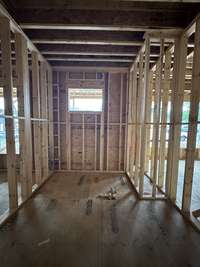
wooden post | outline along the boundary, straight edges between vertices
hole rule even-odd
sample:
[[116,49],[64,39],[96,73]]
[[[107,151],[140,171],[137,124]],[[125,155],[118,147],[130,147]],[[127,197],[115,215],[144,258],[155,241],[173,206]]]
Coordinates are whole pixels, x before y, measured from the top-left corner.
[[109,137],[110,139],[109,135],[110,119],[109,109],[110,105],[109,103],[110,99],[109,94],[110,96],[110,73],[108,73],[108,81],[107,96],[107,159],[106,170],[109,170]]
[[[32,91],[33,111],[33,117],[37,119],[40,119],[40,96],[39,77],[39,67],[38,56],[37,52],[33,51],[32,54]],[[41,135],[40,126],[41,124],[39,120],[37,120],[33,122],[34,140],[34,153],[35,171],[36,183],[39,185],[41,182],[42,178],[41,159]]]
[[167,161],[166,185],[166,192],[168,196],[174,203],[176,199],[177,184],[178,174],[179,161],[180,141],[181,131],[182,111],[182,107],[184,95],[185,79],[186,62],[187,52],[187,36],[183,34],[178,38],[175,41],[174,59],[173,76],[171,107],[171,111],[170,120],[171,124],[169,136],[168,154]]
[[53,95],[52,78],[52,70],[49,66],[48,71],[48,84],[47,82],[48,88],[48,105],[49,123],[48,127],[49,137],[49,169],[52,170],[54,169],[54,146],[53,129]]
[[129,160],[130,161],[130,165],[129,170],[130,168],[130,175],[132,179],[134,172],[135,161],[136,153],[136,135],[137,129],[136,125],[137,121],[137,78],[138,66],[137,62],[134,66],[132,82],[132,88],[131,107],[131,119],[130,121],[132,125],[131,130],[131,144]]
[[[22,178],[22,197],[25,199],[31,195],[32,191],[32,168],[33,170],[32,163],[33,159],[32,152],[32,128],[30,108],[30,95],[29,76],[28,53],[27,40],[19,33],[15,33],[16,49],[16,62],[17,66],[18,86],[19,93],[22,98],[19,103],[24,109],[24,133],[20,139],[23,143],[22,158],[23,161],[24,175]],[[22,123],[19,124],[22,125]]]
[[104,77],[104,84],[102,100],[102,110],[100,120],[101,120],[100,131],[100,170],[102,171],[104,168],[104,135],[105,131],[104,118],[105,100],[105,74]]
[[[122,170],[124,171],[126,170],[127,156],[127,149],[128,133],[128,96],[129,80],[129,72],[126,72],[126,84],[125,91],[126,89],[125,109],[125,119],[124,124],[125,122],[124,133],[124,139],[125,137],[124,144],[124,153],[123,151],[124,157],[123,162],[123,166]],[[123,124],[123,120],[122,118],[122,122]]]
[[120,73],[120,99],[119,116],[119,125],[120,123],[119,128],[119,152],[118,165],[118,169],[120,172],[121,168],[121,156],[122,152],[121,154],[122,146],[122,108],[123,92],[123,73]]
[[141,144],[141,99],[142,95],[143,79],[143,59],[144,55],[143,52],[140,52],[139,59],[139,78],[138,83],[137,102],[137,125],[136,129],[137,133],[136,134],[136,140],[137,140],[136,145],[136,149],[135,168],[135,172],[134,176],[135,184],[136,188],[138,185],[139,176],[140,166],[140,162]]
[[156,113],[157,107],[156,103],[158,102],[158,86],[155,86],[158,84],[157,80],[158,78],[159,70],[158,66],[159,62],[157,62],[155,66],[155,83],[154,87],[153,102],[153,110],[152,127],[152,135],[151,152],[151,158],[150,173],[151,180],[153,176],[154,163],[154,159],[155,143],[155,127]]
[[145,57],[144,76],[144,85],[142,89],[141,108],[141,115],[140,113],[141,119],[141,144],[140,163],[139,183],[139,193],[141,198],[143,196],[144,178],[145,165],[146,149],[146,141],[145,143],[146,137],[146,122],[148,115],[148,108],[147,103],[149,92],[149,73],[150,53],[150,40],[148,36],[147,36],[145,40]]
[[94,165],[94,169],[97,170],[97,116],[99,115],[95,114],[94,117],[95,115],[95,126],[94,124],[95,130],[94,128],[95,134],[95,143],[94,146],[95,144],[94,154],[95,152]]
[[155,129],[154,133],[156,134],[154,136],[155,140],[154,156],[153,163],[154,161],[153,169],[153,173],[152,178],[153,182],[152,195],[154,198],[156,195],[156,190],[158,171],[158,162],[159,142],[159,138],[160,124],[159,126],[160,120],[160,116],[161,98],[161,94],[162,78],[163,62],[164,44],[164,40],[161,39],[160,48],[160,56],[159,61],[157,65],[158,69],[158,73],[157,74],[158,76],[156,80],[156,85],[157,89],[156,90],[158,93],[157,98],[155,101],[155,107],[156,105],[155,112],[155,122],[154,120],[155,126],[154,124]]
[[82,113],[82,170],[85,170],[85,124],[84,117],[84,113]]
[[46,79],[47,73],[46,64],[45,62],[41,62],[40,65],[40,74],[41,98],[41,115],[43,120],[42,121],[41,132],[42,130],[42,176],[43,180],[47,178],[48,176],[48,137],[47,139],[48,133],[48,106],[47,101],[48,103],[47,94],[47,77]]
[[126,170],[129,174],[130,176],[130,154],[132,138],[131,133],[132,133],[131,114],[132,101],[133,81],[133,71],[130,71],[129,75],[129,79],[128,96],[128,118],[127,122],[128,126],[127,139],[127,155]]
[[[1,40],[2,62],[2,70],[3,84],[5,103],[5,116],[13,116],[12,101],[12,94],[13,88],[12,73],[11,50],[10,21],[6,18],[0,18],[0,34]],[[11,118],[5,118],[6,139],[7,159],[7,175],[8,179],[9,201],[9,208],[11,212],[16,209],[18,205],[17,188],[16,165],[15,147],[14,126],[14,120]]]
[[[66,89],[67,91],[67,95],[66,93],[67,98],[66,103],[67,101],[66,114],[66,148],[67,152],[66,150],[67,156],[67,169],[70,170],[71,170],[71,126],[70,119],[71,121],[70,117],[69,102],[69,89],[70,88]],[[66,77],[66,85],[69,79],[69,72],[67,72]],[[59,123],[60,125],[60,122]]]
[[158,182],[158,186],[163,188],[164,182],[164,168],[165,164],[166,144],[166,131],[167,125],[166,127],[167,119],[168,102],[169,98],[170,80],[171,59],[171,53],[169,49],[166,53],[165,58],[164,77],[164,81],[162,97],[162,113],[161,120],[162,126],[161,124],[160,141],[159,160]]
[[191,199],[194,167],[195,154],[198,119],[198,118],[200,95],[199,84],[200,86],[200,19],[198,18],[196,22],[195,38],[194,55],[193,59],[192,78],[191,100],[190,104],[189,125],[188,129],[187,150],[185,168],[184,183],[183,198],[183,202],[182,207],[185,212],[190,212]]
[[146,151],[145,160],[145,172],[148,172],[149,170],[150,161],[151,157],[151,123],[152,107],[152,103],[153,85],[153,72],[151,69],[149,72],[149,88],[147,97],[147,101],[146,105],[147,113],[146,124],[147,122],[146,129],[146,148],[145,153]]

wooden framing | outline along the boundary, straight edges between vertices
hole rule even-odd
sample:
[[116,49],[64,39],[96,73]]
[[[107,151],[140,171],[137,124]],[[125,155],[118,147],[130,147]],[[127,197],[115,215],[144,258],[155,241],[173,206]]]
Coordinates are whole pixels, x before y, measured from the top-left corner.
[[180,140],[181,127],[182,109],[183,99],[184,93],[185,75],[185,71],[187,51],[187,38],[183,33],[180,37],[175,40],[174,58],[173,81],[173,89],[171,103],[172,101],[170,122],[172,123],[170,130],[169,136],[168,155],[167,162],[166,185],[166,191],[171,200],[175,202],[176,198],[177,184],[179,160]]
[[147,35],[145,42],[145,57],[144,76],[144,84],[142,92],[141,105],[141,115],[140,113],[141,119],[141,144],[140,163],[139,182],[139,193],[142,198],[143,194],[144,180],[145,162],[145,158],[146,152],[145,154],[146,146],[146,141],[145,143],[146,137],[146,127],[145,123],[147,119],[148,113],[148,106],[146,105],[147,99],[148,94],[149,96],[149,69],[150,49],[150,40],[148,36]]
[[137,102],[137,125],[136,140],[137,138],[136,147],[136,151],[135,166],[135,170],[134,181],[136,186],[138,186],[140,169],[140,162],[141,144],[141,100],[142,96],[143,78],[143,61],[144,53],[142,52],[140,52],[139,57],[139,79],[138,83]]
[[145,167],[145,173],[148,173],[149,171],[150,162],[151,158],[151,126],[153,126],[149,123],[151,123],[152,106],[153,92],[153,72],[151,69],[149,72],[149,89],[147,93],[148,93],[146,103],[146,111],[147,109],[146,115],[147,113],[146,122],[146,146]]
[[[134,69],[133,78],[133,89],[132,98],[134,102],[131,108],[132,121],[130,121],[134,124],[136,124],[137,120],[137,105],[136,101],[137,95],[137,80],[138,64],[136,64]],[[135,148],[136,144],[136,125],[133,125],[132,128],[132,145],[133,149],[130,152],[130,173],[134,172],[133,167],[133,166],[135,159],[136,155],[135,151],[136,147]]]
[[84,113],[82,113],[82,169],[85,170],[85,126],[84,117]]
[[107,140],[106,147],[107,145],[106,154],[107,154],[106,161],[106,170],[109,170],[109,150],[110,138],[109,134],[110,122],[110,113],[109,115],[110,109],[110,102],[109,104],[110,98],[110,73],[108,73],[108,80],[107,95]]
[[[70,94],[66,93],[66,96],[67,100],[66,98],[67,103],[66,112],[66,147],[67,153],[66,151],[67,155],[67,169],[70,170],[71,170],[71,128],[70,121],[71,117],[70,119],[69,104],[69,95]],[[67,72],[66,77],[66,83],[68,87],[69,76],[69,72]],[[59,128],[60,126],[60,121],[59,123]],[[59,86],[58,89],[59,91]],[[67,92],[67,87],[66,90]]]
[[195,33],[195,43],[194,50],[193,65],[192,82],[190,107],[189,122],[188,134],[187,147],[186,161],[185,166],[184,185],[183,196],[183,202],[182,207],[184,212],[190,212],[191,199],[192,191],[192,187],[194,168],[195,151],[196,145],[197,128],[198,122],[198,117],[200,97],[200,92],[199,88],[200,80],[200,46],[199,48],[200,42],[200,18],[198,18],[196,22]]
[[158,181],[158,186],[162,188],[164,185],[164,166],[165,162],[166,146],[166,130],[167,124],[166,126],[167,120],[167,113],[169,97],[170,83],[170,79],[171,59],[171,52],[172,51],[168,50],[165,55],[164,77],[164,82],[162,96],[162,110],[161,121],[160,140],[159,159]]
[[[162,80],[163,60],[164,43],[163,39],[161,39],[160,46],[160,56],[159,61],[157,64],[158,72],[155,73],[159,76],[157,77],[156,78],[156,83],[157,99],[154,100],[155,107],[154,109],[155,119],[154,124],[155,122],[155,133],[153,137],[154,139],[154,146],[155,144],[154,151],[154,155],[153,163],[154,161],[152,177],[153,182],[152,195],[154,198],[156,195],[156,188],[158,172],[158,162],[159,142],[159,138],[160,124],[159,126],[160,121],[160,117],[161,97],[161,92]],[[153,142],[152,145],[153,147]]]
[[42,178],[43,180],[47,178],[48,174],[48,137],[48,112],[47,85],[47,71],[46,64],[45,62],[41,62],[40,67],[40,74],[41,102],[41,116],[43,120],[42,123],[41,127],[42,137]]
[[[57,161],[59,170],[76,171],[77,166],[73,167],[74,153],[77,159],[77,164],[81,171],[104,171],[121,173],[125,168],[139,193],[141,199],[161,199],[167,197],[176,205],[179,161],[184,153],[186,158],[182,204],[182,211],[188,215],[191,211],[192,192],[194,171],[194,163],[199,152],[196,147],[200,91],[200,15],[185,30],[175,29],[146,30],[144,45],[139,39],[135,41],[133,36],[128,40],[111,38],[93,40],[90,36],[84,39],[63,38],[35,37],[34,43],[72,44],[86,44],[90,46],[95,45],[102,48],[95,52],[87,51],[75,51],[74,56],[63,57],[73,52],[68,51],[66,47],[60,49],[54,45],[54,51],[47,51],[48,47],[44,49],[48,59],[54,64],[59,61],[67,61],[74,66],[54,68],[56,78],[53,89],[52,84],[53,75],[51,67],[4,8],[0,4],[0,14],[4,17],[0,17],[1,53],[1,72],[0,83],[3,87],[3,92],[5,100],[5,114],[9,200],[10,211],[16,210],[19,202],[17,188],[15,139],[14,130],[14,120],[19,119],[20,159],[20,180],[22,187],[22,200],[28,199],[32,193],[34,183],[39,186],[49,175],[49,171],[54,169]],[[103,88],[103,101],[102,112],[70,112],[68,108],[68,99],[67,88]],[[182,112],[184,98],[190,101],[190,113],[187,136],[187,149],[180,149],[181,140]],[[94,60],[101,66],[94,69],[77,67],[68,61],[88,61],[88,67]],[[132,27],[117,26],[110,27],[95,25],[93,29],[101,30],[136,31]],[[19,108],[18,116],[14,116],[12,105],[13,86],[17,88]],[[114,64],[114,62],[127,63],[132,62],[136,51],[130,52],[129,45],[142,46],[130,69],[121,67],[129,64]],[[59,25],[60,29],[81,29],[88,30],[89,25]],[[70,79],[70,72],[82,73],[84,78]],[[106,66],[120,66],[120,68],[104,68],[100,61],[110,63]],[[172,105],[169,123],[167,120],[169,100]],[[144,190],[146,176],[150,181],[149,186],[150,190]],[[99,56],[126,56],[131,58],[108,58]],[[56,28],[56,25],[41,25],[42,28]],[[111,53],[106,47],[111,44],[115,51]],[[192,38],[188,38],[195,33],[195,43],[190,43]],[[25,28],[40,27],[37,25],[24,25]],[[99,58],[82,57],[96,54]],[[169,127],[169,142],[167,139],[167,127]],[[152,116],[152,102],[154,102],[153,121]],[[33,174],[33,164],[35,168],[35,181]],[[66,99],[62,102],[62,96],[66,94]],[[165,176],[165,163],[167,159],[167,168]],[[32,70],[32,84],[29,76]],[[54,52],[61,57],[53,57]],[[150,54],[152,46],[156,49]],[[158,59],[155,63],[151,56]],[[75,153],[72,149],[77,145]],[[158,47],[161,48],[158,56]],[[151,166],[148,165],[151,158]],[[185,92],[187,86],[187,97]],[[124,49],[119,47],[123,45]]]
[[119,129],[119,154],[118,165],[118,169],[120,172],[121,168],[121,164],[122,148],[122,107],[123,91],[123,75],[121,72],[120,77],[121,84],[120,91],[120,105],[119,116],[120,120],[119,124],[120,122]]
[[97,170],[97,130],[98,132],[97,125],[97,114],[95,114],[95,127],[94,125],[95,129],[95,142],[94,146],[95,146],[94,152],[95,156],[94,162],[95,170]]
[[[3,79],[4,96],[6,100],[5,103],[5,115],[11,116],[13,115],[12,102],[12,97],[13,85],[12,76],[11,53],[11,41],[10,43],[11,38],[10,33],[10,24],[9,19],[5,18],[0,18],[0,33],[1,39],[2,61],[2,66],[4,81]],[[6,118],[5,122],[6,136],[7,158],[7,175],[8,179],[9,199],[9,208],[11,212],[16,209],[18,205],[17,188],[16,164],[15,148],[14,129],[14,120],[10,118]]]
[[23,174],[21,178],[22,194],[22,198],[26,199],[29,197],[32,191],[32,187],[33,183],[32,178],[32,168],[33,170],[32,163],[33,160],[32,155],[32,127],[31,123],[30,102],[30,91],[29,78],[28,55],[28,49],[26,40],[20,33],[16,33],[16,54],[17,70],[18,80],[19,100],[19,104],[24,112],[24,121],[19,124],[22,126],[21,136],[20,141],[22,141],[22,146],[23,148],[21,152],[20,150],[22,161]]
[[[37,52],[33,51],[32,54],[32,91],[33,111],[33,117],[36,118],[40,118],[40,93],[39,72],[39,65],[38,56]],[[34,158],[35,172],[35,176],[36,184],[40,184],[42,180],[42,171],[41,160],[42,162],[41,155],[41,130],[40,132],[41,122],[39,121],[34,121],[33,124],[34,144]]]
[[[7,215],[13,214],[17,210],[19,205],[25,202],[32,194],[35,187],[32,186],[36,183],[39,187],[42,183],[41,179],[40,136],[40,124],[48,121],[46,119],[40,118],[39,89],[39,61],[46,65],[50,72],[50,66],[31,42],[25,34],[4,8],[0,4],[0,11],[1,15],[0,22],[1,50],[1,85],[3,88],[3,94],[5,101],[5,110],[6,146],[7,169],[8,183],[9,207],[9,211],[3,218],[5,221]],[[14,126],[15,120],[18,120],[19,126],[19,142],[20,174],[19,181],[17,181],[16,168],[18,168],[18,156],[16,156],[15,145],[15,130],[17,130]],[[13,113],[13,87],[16,88],[18,104],[18,114]],[[32,63],[32,94],[31,96],[30,79],[30,70],[29,63]],[[18,182],[21,183],[21,196],[18,196]],[[34,164],[36,172],[34,180],[33,173],[33,159],[35,160]],[[47,154],[48,152],[48,127],[46,132],[47,148]],[[48,176],[48,163],[47,166],[47,174],[44,178],[45,180]],[[34,159],[33,156],[33,139],[34,141]],[[14,62],[11,55],[15,54]],[[32,121],[34,133],[32,134]],[[33,110],[33,114],[31,114],[31,110]],[[14,35],[15,40],[12,39]],[[33,103],[33,109],[31,109],[32,105]],[[17,64],[13,66],[12,64]]]
[[52,69],[50,68],[47,69],[48,76],[48,80],[47,84],[48,88],[48,117],[49,123],[48,127],[49,139],[49,168],[51,171],[54,170],[54,146],[53,129],[53,95],[52,78]]

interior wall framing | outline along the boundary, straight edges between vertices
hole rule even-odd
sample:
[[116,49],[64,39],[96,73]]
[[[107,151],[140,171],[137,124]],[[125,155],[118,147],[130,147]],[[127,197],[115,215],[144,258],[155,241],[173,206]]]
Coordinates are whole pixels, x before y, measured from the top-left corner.
[[[66,170],[113,171],[123,171],[125,168],[125,152],[126,146],[125,142],[126,136],[127,104],[126,100],[127,96],[127,70],[123,71],[111,70],[106,72],[95,70],[88,70],[87,72],[82,70],[72,70],[67,71],[63,70],[53,72],[54,118],[54,145],[55,160],[54,164],[57,169]],[[69,111],[68,106],[68,88],[96,88],[103,89],[103,104],[101,112],[83,112]]]
[[[20,205],[30,197],[35,189],[40,187],[43,182],[48,178],[51,173],[52,169],[49,162],[49,158],[54,162],[52,150],[53,146],[53,142],[52,138],[53,134],[52,104],[48,96],[51,97],[52,93],[52,71],[50,66],[41,55],[15,22],[5,11],[0,19],[1,58],[1,64],[0,85],[3,89],[3,94],[5,105],[5,110],[1,118],[5,120],[6,138],[6,154],[0,154],[1,166],[1,170],[7,175],[8,187],[9,208],[4,214],[0,216],[0,224],[11,214],[17,210]],[[14,120],[19,121],[19,155],[16,155],[15,147]],[[13,105],[13,88],[16,88],[18,105],[18,114],[14,116]],[[13,62],[11,56],[14,47],[17,61]],[[10,37],[14,35],[14,45],[11,45],[13,42]],[[28,58],[29,51],[33,57]]]
[[[141,199],[164,199],[168,198],[173,204],[177,206],[184,215],[188,217],[199,227],[199,223],[200,205],[197,210],[191,210],[192,191],[197,184],[193,184],[195,169],[195,161],[200,161],[199,152],[199,147],[197,147],[197,134],[199,122],[198,120],[200,95],[199,94],[199,75],[200,71],[199,58],[199,16],[186,29],[176,35],[170,36],[170,34],[165,32],[153,32],[145,34],[145,42],[130,69],[128,122],[128,135],[126,172],[132,182],[135,186]],[[156,63],[152,65],[149,58],[149,54],[151,43],[156,41],[160,49],[160,55]],[[183,159],[185,162],[183,182],[182,207],[178,206],[177,201],[177,194],[180,194],[179,170],[184,167],[178,163]],[[189,118],[188,122],[182,122],[183,105],[184,101],[190,102],[189,113]],[[183,125],[188,126],[187,135],[187,143],[186,148],[181,148],[181,133]],[[192,53],[188,48],[188,40],[194,34],[194,49]],[[169,119],[167,114],[169,106],[171,106]]]

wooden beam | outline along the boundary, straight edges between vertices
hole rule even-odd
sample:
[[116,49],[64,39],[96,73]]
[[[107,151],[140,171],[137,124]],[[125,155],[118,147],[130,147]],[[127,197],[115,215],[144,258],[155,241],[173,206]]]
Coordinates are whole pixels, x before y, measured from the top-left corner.
[[97,62],[93,61],[87,62],[81,62],[77,61],[73,62],[74,61],[69,62],[63,61],[51,61],[51,66],[58,71],[59,67],[66,70],[69,69],[74,68],[78,69],[83,68],[94,68],[103,69],[104,72],[107,69],[111,69],[115,70],[118,68],[120,72],[120,69],[125,69],[126,67],[126,72],[129,67],[131,63],[129,62]]
[[[104,114],[105,110],[105,102],[106,96],[105,87],[106,89],[105,84],[105,80],[106,76],[104,72],[104,85],[103,89],[102,104],[102,110],[100,118],[101,122],[100,127],[100,170],[102,171],[104,168],[104,159],[105,151],[104,153],[105,147],[104,149],[105,141],[105,131],[104,120],[105,112]],[[106,152],[107,154],[107,151]]]
[[44,121],[43,121],[41,126],[42,138],[42,178],[43,180],[47,178],[49,169],[48,168],[48,123],[48,112],[47,85],[47,70],[45,62],[41,62],[40,65],[40,78],[41,98],[41,116]]
[[115,40],[117,41],[102,40],[94,41],[96,40],[90,41],[81,39],[79,40],[61,39],[55,39],[48,38],[50,39],[32,39],[32,42],[35,44],[70,44],[87,45],[110,45],[127,46],[140,46],[144,43],[141,41],[121,41]]
[[147,101],[147,97],[149,94],[149,78],[150,62],[149,64],[150,56],[150,40],[148,36],[147,36],[145,40],[145,57],[144,76],[144,84],[142,88],[141,95],[142,93],[141,102],[140,116],[141,126],[141,145],[140,162],[139,181],[139,191],[140,197],[143,197],[144,181],[145,162],[146,150],[146,141],[145,143],[146,137],[146,127],[145,123],[147,119],[149,110],[148,109]]
[[[136,135],[137,129],[136,125],[137,121],[137,80],[138,64],[136,63],[135,62],[134,69],[131,73],[132,73],[132,79],[130,80],[129,87],[129,110],[128,125],[128,129],[130,129],[130,142],[128,142],[129,146],[129,150],[127,149],[128,154],[127,158],[127,162],[129,162],[128,169],[130,173],[130,177],[133,178],[134,173],[134,169],[136,153]],[[128,136],[128,141],[129,139],[129,134]],[[130,122],[130,126],[129,124]]]
[[151,130],[152,126],[151,124],[147,124],[151,122],[152,109],[152,105],[153,89],[153,72],[151,69],[149,72],[149,86],[147,98],[146,103],[147,115],[145,123],[147,123],[146,128],[146,148],[145,153],[146,151],[145,160],[145,172],[149,173],[149,169],[151,157]]
[[120,52],[101,52],[95,51],[97,52],[86,51],[82,51],[84,52],[74,50],[70,51],[63,51],[55,50],[51,51],[50,49],[52,48],[49,48],[49,51],[46,51],[44,50],[40,52],[47,57],[50,55],[58,56],[56,55],[64,56],[68,55],[70,56],[74,55],[79,56],[106,56],[125,57],[132,57],[136,56],[136,53]]
[[166,146],[166,134],[167,124],[166,126],[167,120],[168,103],[169,99],[170,82],[170,78],[171,60],[172,59],[170,50],[169,52],[168,50],[165,55],[164,77],[164,82],[162,96],[162,108],[161,123],[164,125],[161,125],[160,140],[159,159],[158,181],[158,185],[159,187],[163,187],[164,183],[164,168],[165,164]]
[[129,71],[129,78],[128,95],[128,118],[127,122],[128,126],[127,135],[127,153],[126,172],[129,173],[131,179],[132,177],[132,175],[130,173],[130,159],[131,141],[132,141],[131,138],[132,125],[130,125],[131,123],[131,113],[132,99],[133,81],[133,71]]
[[48,116],[49,122],[48,126],[49,144],[49,169],[52,170],[54,169],[54,146],[53,129],[53,95],[52,78],[52,69],[50,68],[49,67],[47,71],[48,75],[48,80],[47,84],[48,90]]
[[[71,119],[69,109],[69,90],[68,90],[66,95],[67,99],[66,100],[67,104],[66,111],[66,145],[67,161],[67,169],[70,170],[71,170],[71,126],[70,121]],[[66,84],[68,84],[68,89],[69,87],[69,70],[66,74]],[[58,127],[60,127],[59,124]],[[59,86],[58,89],[59,91]],[[58,106],[59,108],[59,105]],[[58,111],[59,113],[59,110]]]
[[109,132],[110,124],[110,75],[111,75],[109,71],[108,75],[108,79],[107,94],[107,138],[106,153],[107,154],[106,161],[106,169],[108,172],[109,168],[109,152],[110,136],[110,130]]
[[82,170],[85,170],[85,124],[84,113],[82,113]]
[[[44,53],[51,53],[55,52],[62,53],[70,53],[75,55],[75,53],[88,53],[94,55],[96,54],[94,53],[105,53],[112,56],[112,54],[122,54],[126,53],[129,55],[133,55],[138,53],[139,47],[131,46],[126,46],[106,45],[88,45],[68,44],[37,44],[38,49]],[[154,55],[159,54],[159,48],[155,46],[151,48],[151,54]]]
[[118,167],[119,172],[121,169],[121,164],[122,148],[122,110],[123,106],[122,108],[123,102],[123,73],[120,73],[120,99],[119,116],[119,125],[120,123],[119,128],[119,150]]
[[164,41],[162,38],[160,41],[160,56],[159,60],[157,64],[158,72],[156,70],[156,74],[158,75],[156,78],[157,95],[157,99],[154,101],[155,107],[154,112],[155,110],[155,119],[154,123],[155,123],[154,127],[155,131],[154,130],[155,136],[154,134],[155,141],[154,146],[155,144],[154,151],[154,157],[153,161],[154,161],[152,176],[153,183],[152,194],[153,197],[156,197],[156,189],[158,174],[158,162],[159,144],[160,146],[159,142],[160,124],[159,126],[160,120],[160,116],[161,100],[162,80],[163,63],[164,45]]
[[[32,54],[32,92],[33,112],[33,117],[36,118],[41,118],[40,111],[40,93],[39,72],[39,65],[38,56],[37,52],[33,51]],[[41,131],[40,129],[41,125],[40,121],[34,121],[33,124],[34,147],[34,158],[35,172],[35,176],[36,184],[40,185],[40,184],[42,180],[42,175],[41,160],[42,162],[41,153]]]
[[23,127],[24,133],[22,133],[22,138],[20,138],[23,147],[22,156],[24,172],[24,176],[22,178],[22,196],[25,200],[31,195],[33,182],[32,175],[32,170],[33,168],[32,163],[33,159],[32,152],[32,130],[30,104],[30,92],[29,77],[28,54],[28,50],[27,41],[21,33],[15,33],[16,45],[16,59],[17,65],[18,85],[18,89],[21,93],[22,98],[19,103],[19,104],[23,105],[24,113],[24,125]]
[[187,149],[185,166],[184,183],[183,198],[183,202],[182,207],[184,212],[190,212],[191,199],[193,182],[194,166],[195,156],[196,144],[198,115],[199,111],[200,92],[199,88],[200,80],[200,28],[200,18],[196,21],[195,36],[195,42],[193,62],[192,85],[190,100],[190,105],[189,124],[188,128]]
[[136,146],[136,150],[135,167],[134,180],[136,188],[138,186],[140,170],[140,163],[141,145],[141,105],[142,99],[141,101],[142,96],[143,80],[143,71],[144,73],[143,66],[143,62],[144,52],[140,52],[139,57],[139,77],[138,81],[137,100],[137,125],[136,140],[137,138]]
[[118,58],[119,59],[115,58],[65,58],[51,57],[47,57],[47,58],[48,61],[52,61],[57,62],[55,61],[74,62],[72,61],[77,62],[122,62],[129,63],[133,62],[134,57],[133,59],[128,59],[120,58],[122,59]]
[[[0,18],[0,31],[1,39],[2,61],[2,74],[4,78],[3,83],[5,103],[5,115],[13,116],[12,99],[13,88],[12,77],[11,53],[10,32],[10,24],[9,19],[5,18]],[[9,200],[9,207],[10,211],[15,210],[18,206],[17,186],[16,165],[15,147],[14,124],[14,120],[8,117],[5,121],[6,138],[7,160],[7,176],[8,180]]]
[[[92,25],[84,25],[78,24],[80,25],[73,25],[59,24],[53,23],[55,24],[45,23],[20,23],[20,27],[23,29],[28,30],[64,30],[91,31],[108,31],[115,32],[113,31],[124,32],[146,32],[159,31],[159,32],[162,30],[154,28],[156,29],[154,29],[146,27],[141,27],[121,26],[110,26],[102,25],[98,26]],[[165,30],[174,30],[174,28],[170,29],[171,28],[167,29]]]
[[180,141],[181,131],[182,111],[182,107],[184,95],[185,79],[185,75],[187,51],[187,36],[183,34],[175,40],[174,60],[173,77],[173,89],[171,103],[172,103],[171,108],[170,120],[171,124],[169,135],[168,152],[167,162],[166,185],[166,192],[169,197],[174,203],[176,199],[177,183],[178,175],[179,159]]

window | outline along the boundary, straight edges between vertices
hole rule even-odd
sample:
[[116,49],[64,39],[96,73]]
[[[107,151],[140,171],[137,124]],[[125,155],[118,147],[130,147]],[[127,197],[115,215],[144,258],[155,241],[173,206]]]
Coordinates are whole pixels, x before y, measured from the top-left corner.
[[[5,111],[4,101],[3,92],[3,88],[0,88],[0,154],[6,154],[6,138],[5,121],[5,117],[4,119]],[[14,126],[15,144],[16,154],[19,154],[19,126],[18,119],[14,119]],[[18,115],[18,108],[17,93],[17,89],[15,88],[13,88],[13,115],[17,117]]]
[[88,89],[82,88],[77,89],[71,88],[69,88],[68,91],[68,95],[69,103],[68,101],[69,111],[78,111],[82,112],[86,111],[93,112],[101,112],[102,110],[102,103],[103,89],[92,89],[86,88]]

